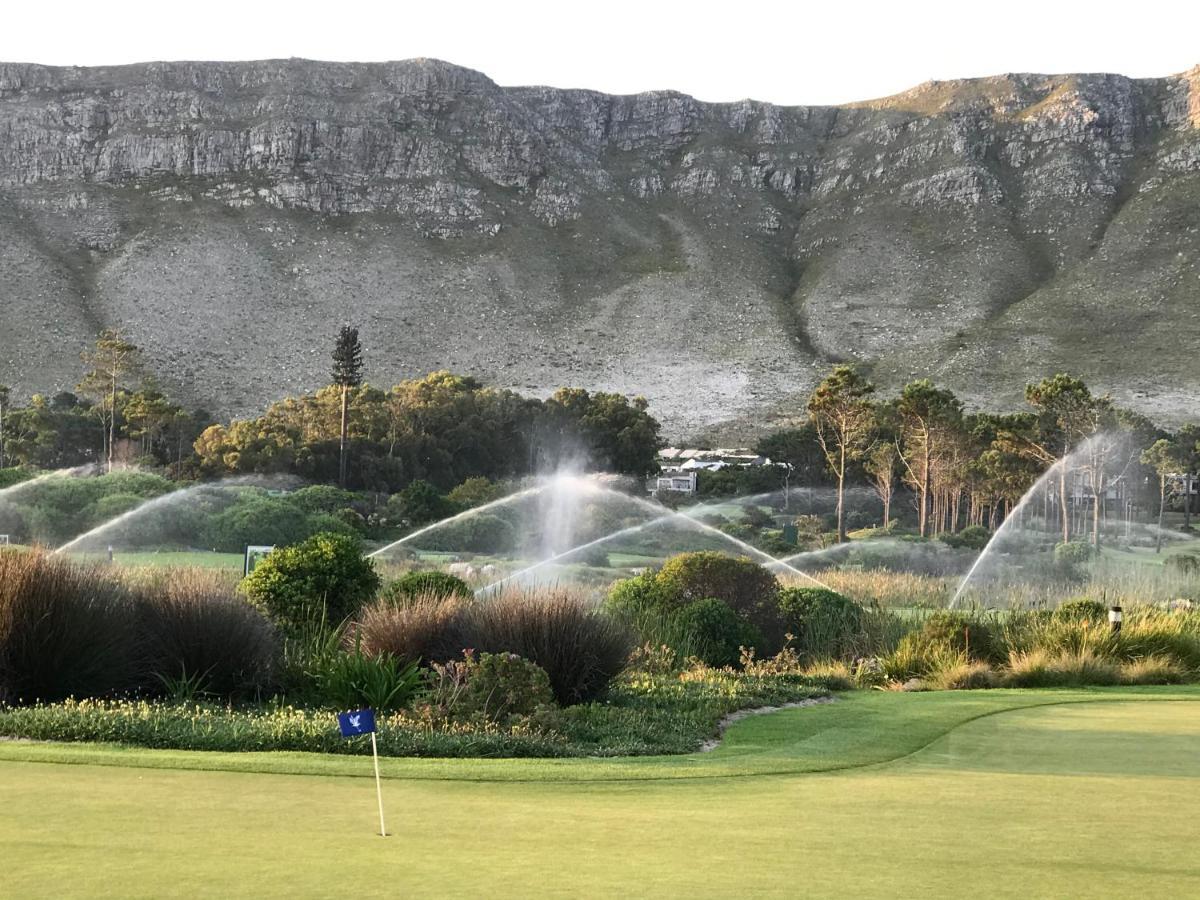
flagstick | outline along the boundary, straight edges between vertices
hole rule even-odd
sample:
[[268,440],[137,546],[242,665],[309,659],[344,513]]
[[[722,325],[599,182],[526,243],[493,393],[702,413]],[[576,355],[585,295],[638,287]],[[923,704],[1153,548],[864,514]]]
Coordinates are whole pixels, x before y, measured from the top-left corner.
[[381,785],[378,758],[376,736],[373,730],[371,736],[375,776],[376,780],[378,805],[379,809],[381,836],[387,836],[384,820],[384,815]]

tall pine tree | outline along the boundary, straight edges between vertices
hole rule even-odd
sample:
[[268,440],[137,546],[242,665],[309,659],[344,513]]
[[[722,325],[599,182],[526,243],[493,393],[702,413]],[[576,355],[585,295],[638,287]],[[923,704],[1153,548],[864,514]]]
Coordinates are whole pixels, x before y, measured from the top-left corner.
[[331,375],[333,383],[341,388],[341,412],[339,458],[339,485],[344,488],[347,480],[348,420],[348,398],[350,388],[360,386],[363,381],[363,369],[362,346],[359,340],[358,329],[343,324],[338,334],[332,356],[333,363]]

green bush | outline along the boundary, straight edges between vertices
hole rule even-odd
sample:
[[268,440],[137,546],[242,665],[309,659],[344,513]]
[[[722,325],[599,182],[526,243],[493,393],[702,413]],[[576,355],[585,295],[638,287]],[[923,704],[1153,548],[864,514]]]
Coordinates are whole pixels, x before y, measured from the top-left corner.
[[405,707],[421,688],[422,678],[416,663],[405,663],[390,654],[371,655],[356,647],[349,651],[333,653],[318,660],[311,675],[318,692],[325,704],[340,710],[368,707],[379,712],[389,712]]
[[964,653],[970,658],[985,661],[992,659],[997,651],[994,635],[988,624],[968,614],[950,610],[939,610],[934,612],[925,620],[919,633],[919,639],[928,645]]
[[625,623],[592,607],[585,598],[564,590],[543,589],[529,592],[512,591],[465,608],[466,632],[471,647],[481,652],[514,653],[538,665],[547,672],[557,701],[563,706],[591,700],[601,695],[626,665],[633,645],[633,633]]
[[1054,549],[1054,561],[1061,566],[1068,567],[1080,566],[1091,561],[1094,556],[1094,549],[1091,544],[1081,541],[1071,541],[1058,543]]
[[678,605],[674,594],[669,587],[659,582],[655,571],[651,570],[633,577],[616,581],[610,588],[605,601],[605,608],[612,613],[633,617],[654,611],[666,613]]
[[1053,612],[1053,617],[1060,621],[1098,623],[1107,621],[1107,608],[1099,601],[1081,598],[1063,602]]
[[481,512],[439,527],[412,542],[421,550],[459,551],[475,553],[506,553],[516,545],[516,531],[510,522],[497,516]]
[[779,591],[778,603],[785,627],[793,636],[795,649],[799,652],[815,657],[847,658],[856,655],[864,623],[864,612],[861,606],[841,594],[824,588],[790,587]]
[[767,646],[758,649],[772,652],[782,645],[783,627],[777,603],[779,584],[774,575],[750,559],[732,557],[712,551],[700,551],[677,555],[666,562],[655,578],[672,605],[681,606],[696,600],[714,598],[724,601],[738,616],[754,625],[764,637]]
[[311,485],[295,491],[287,495],[287,501],[304,512],[310,514],[320,513],[335,514],[352,507],[358,498],[354,493],[329,485]]
[[462,705],[466,711],[479,713],[494,721],[506,722],[515,717],[532,715],[542,709],[554,706],[554,697],[548,674],[537,665],[512,653],[485,653],[468,663],[466,688],[462,696]]
[[99,567],[75,565],[66,560],[41,554],[0,550],[0,701],[17,702],[53,701],[71,697],[100,697],[118,694],[134,687],[138,676],[136,609],[127,590]]
[[1169,571],[1173,571],[1181,575],[1200,575],[1200,554],[1190,553],[1179,553],[1167,557],[1164,561],[1164,565]]
[[307,513],[285,498],[275,498],[248,492],[239,498],[230,506],[210,516],[203,531],[205,545],[223,552],[241,553],[247,545],[271,545],[282,548],[301,542],[312,534]]
[[981,550],[986,547],[991,537],[991,533],[984,527],[980,525],[970,525],[955,533],[943,533],[938,535],[939,540],[954,549],[962,549]]
[[263,614],[237,596],[233,585],[223,574],[201,570],[167,570],[143,586],[139,598],[140,635],[149,678],[146,686],[152,691],[170,690],[170,684],[188,682],[196,692],[228,698],[241,698],[259,695],[271,686],[279,647],[275,630]]
[[684,639],[691,654],[710,666],[719,667],[738,665],[741,654],[741,647],[753,647],[762,645],[762,637],[751,624],[741,619],[728,604],[716,598],[707,598],[690,602],[674,614],[675,623],[679,633]]
[[250,600],[284,630],[294,634],[316,623],[338,624],[354,614],[378,589],[380,581],[371,560],[364,558],[357,540],[344,535],[318,534],[296,546],[277,549],[266,557],[242,583],[242,589]]
[[473,599],[473,590],[461,579],[448,573],[434,570],[412,571],[389,583],[381,594],[381,598],[392,604],[399,604],[417,597],[433,597],[440,598],[459,597],[465,599]]

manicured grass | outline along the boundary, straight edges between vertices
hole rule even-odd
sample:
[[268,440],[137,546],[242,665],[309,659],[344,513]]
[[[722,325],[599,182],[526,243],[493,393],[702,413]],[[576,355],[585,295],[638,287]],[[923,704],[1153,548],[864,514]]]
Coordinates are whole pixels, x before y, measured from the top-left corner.
[[[374,787],[369,778],[313,777],[15,762],[17,756],[86,760],[88,751],[77,747],[0,746],[0,852],[5,860],[4,889],[10,896],[695,896],[987,896],[1194,896],[1200,893],[1200,860],[1193,851],[1192,823],[1200,790],[1200,717],[1194,702],[1145,702],[1155,698],[1200,699],[1195,689],[1167,691],[911,695],[857,694],[839,704],[749,719],[730,730],[728,746],[691,764],[692,775],[749,774],[765,756],[797,772],[783,777],[691,778],[681,760],[641,761],[633,770],[666,778],[625,783],[470,781],[501,771],[486,761],[456,762],[435,781],[423,766],[388,760],[385,792],[391,837],[375,837]],[[884,764],[806,775],[804,771],[910,753]],[[567,763],[580,778],[598,775],[621,763]],[[369,775],[369,760],[339,759],[337,767]],[[92,760],[119,764],[122,752],[101,750]],[[136,750],[124,758],[140,767],[154,754]],[[522,761],[516,771],[534,777],[547,772]],[[189,765],[201,754],[176,754],[174,764]],[[280,771],[299,763],[280,757]]]
[[[115,550],[114,555],[114,562],[117,566],[130,568],[147,567],[191,567],[242,570],[244,559],[242,554],[205,551],[133,551]],[[76,558],[91,561],[107,561],[107,553],[86,553],[71,555]]]

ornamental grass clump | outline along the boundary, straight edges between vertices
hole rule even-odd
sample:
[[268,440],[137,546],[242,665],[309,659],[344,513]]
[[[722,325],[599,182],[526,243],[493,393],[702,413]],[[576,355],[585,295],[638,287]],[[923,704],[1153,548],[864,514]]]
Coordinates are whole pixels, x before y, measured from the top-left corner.
[[435,592],[413,596],[398,604],[382,599],[365,607],[347,631],[349,642],[358,642],[364,652],[369,655],[390,654],[406,662],[419,662],[425,665],[447,662],[461,656],[463,650],[471,646],[467,631],[466,600]]
[[152,692],[178,693],[181,688],[188,688],[188,693],[238,699],[260,696],[272,686],[280,647],[276,631],[264,615],[237,595],[234,585],[221,573],[204,570],[165,570],[143,584],[138,592],[139,634],[145,668],[145,688]]
[[0,553],[0,701],[13,702],[55,701],[69,697],[102,697],[116,695],[136,687],[139,673],[135,603],[125,587],[96,565],[76,565],[67,560],[36,552],[4,551]]
[[529,591],[513,590],[465,608],[466,633],[471,647],[482,653],[514,653],[546,670],[557,701],[563,706],[593,700],[602,694],[626,665],[634,646],[633,632],[624,622],[594,607],[580,595],[562,588],[543,588]]

